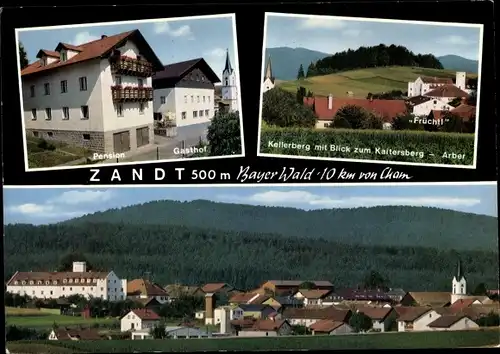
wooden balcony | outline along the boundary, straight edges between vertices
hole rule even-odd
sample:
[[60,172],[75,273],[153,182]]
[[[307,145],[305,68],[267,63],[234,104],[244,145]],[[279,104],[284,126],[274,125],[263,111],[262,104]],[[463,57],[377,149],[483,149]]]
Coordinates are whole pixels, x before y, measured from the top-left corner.
[[132,76],[147,77],[151,77],[153,72],[152,64],[147,61],[143,60],[138,60],[122,56],[118,58],[114,57],[110,58],[111,69],[113,73],[118,74]]
[[113,101],[118,102],[144,102],[153,100],[153,89],[150,87],[124,87],[119,85],[111,87]]

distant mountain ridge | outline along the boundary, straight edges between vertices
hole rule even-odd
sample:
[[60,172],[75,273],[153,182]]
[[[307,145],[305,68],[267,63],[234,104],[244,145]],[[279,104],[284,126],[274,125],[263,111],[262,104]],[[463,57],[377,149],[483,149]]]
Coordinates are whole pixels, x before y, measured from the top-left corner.
[[[311,50],[304,48],[277,47],[275,48],[266,48],[265,59],[266,65],[269,57],[271,58],[273,73],[276,79],[286,81],[296,80],[299,66],[302,64],[306,72],[309,64],[332,55],[327,53]],[[463,71],[470,73],[478,73],[478,61],[468,59],[455,55],[444,55],[436,58],[441,62],[444,69],[448,70]]]
[[366,207],[351,209],[304,210],[284,207],[272,207],[237,204],[221,203],[204,200],[198,200],[187,202],[165,200],[145,203],[96,213],[69,220],[63,223],[72,225],[84,223],[113,223],[143,225],[172,225],[216,229],[228,231],[277,234],[287,237],[295,237],[315,239],[324,239],[351,244],[409,246],[469,249],[496,249],[498,227],[497,218],[493,217],[427,207],[392,206]]

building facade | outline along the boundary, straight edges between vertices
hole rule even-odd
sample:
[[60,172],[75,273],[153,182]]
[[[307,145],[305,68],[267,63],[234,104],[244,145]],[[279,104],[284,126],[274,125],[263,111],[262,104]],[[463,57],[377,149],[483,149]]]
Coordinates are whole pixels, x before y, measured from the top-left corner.
[[466,72],[456,72],[455,78],[455,82],[450,78],[428,77],[421,77],[417,78],[414,82],[408,82],[408,97],[414,97],[418,96],[425,95],[430,91],[435,89],[444,85],[452,85],[468,94],[475,89],[471,83],[472,80],[467,80]]
[[153,77],[153,83],[154,93],[153,104],[156,120],[173,120],[176,127],[190,126],[200,124],[206,124],[210,122],[214,115],[214,84],[221,81],[203,58],[197,58],[192,60],[171,64],[164,67],[162,71],[156,72]]
[[225,106],[227,106],[226,110],[230,112],[234,112],[239,111],[239,105],[237,79],[237,75],[236,71],[232,66],[229,55],[229,50],[226,53],[226,59],[225,66],[222,73],[222,85],[221,89],[222,101]]
[[452,281],[452,285],[451,304],[452,304],[461,299],[467,298],[467,282],[463,272],[461,261],[459,259],[457,267],[457,274],[453,277]]
[[160,316],[154,312],[148,309],[136,309],[132,310],[121,318],[121,332],[134,331],[149,330],[155,327],[160,321]]
[[56,299],[73,295],[79,295],[89,298],[99,298],[110,301],[120,301],[126,299],[127,287],[127,280],[119,278],[113,271],[105,272],[93,272],[87,269],[86,262],[73,262],[73,268],[71,272],[16,272],[13,276],[7,283],[7,291],[14,294],[25,295],[39,299]]
[[105,154],[124,153],[153,143],[152,72],[163,66],[138,29],[111,36],[103,36],[98,40],[77,46],[63,43],[59,43],[54,51],[40,50],[37,56],[39,60],[29,65],[21,71],[24,122],[27,136],[59,141]]
[[275,86],[275,79],[273,75],[272,70],[271,58],[270,55],[266,64],[264,78],[262,85],[262,93],[264,93],[274,88]]

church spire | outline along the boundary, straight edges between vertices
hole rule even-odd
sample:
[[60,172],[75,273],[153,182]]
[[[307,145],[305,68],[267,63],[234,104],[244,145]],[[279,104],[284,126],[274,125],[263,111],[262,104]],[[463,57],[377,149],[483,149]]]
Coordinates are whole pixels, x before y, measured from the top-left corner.
[[265,72],[265,77],[263,78],[273,80],[272,69],[271,61],[271,57],[269,55],[268,59]]
[[230,73],[234,72],[233,71],[232,66],[230,61],[229,52],[227,48],[226,53],[226,59],[224,71],[225,72],[226,70]]
[[461,260],[459,258],[457,266],[457,280],[459,281],[464,277],[463,272]]

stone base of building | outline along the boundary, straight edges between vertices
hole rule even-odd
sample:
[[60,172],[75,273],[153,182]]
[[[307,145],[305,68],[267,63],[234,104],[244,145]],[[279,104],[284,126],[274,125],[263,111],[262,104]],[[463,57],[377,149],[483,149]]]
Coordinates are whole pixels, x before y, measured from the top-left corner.
[[147,125],[143,125],[131,128],[112,131],[101,132],[83,131],[71,131],[38,129],[27,129],[26,133],[28,137],[33,137],[43,139],[49,142],[54,141],[65,143],[69,145],[81,147],[89,150],[95,153],[104,154],[114,154],[132,152],[140,148],[152,145],[154,142],[154,124],[152,123]]

